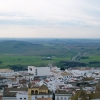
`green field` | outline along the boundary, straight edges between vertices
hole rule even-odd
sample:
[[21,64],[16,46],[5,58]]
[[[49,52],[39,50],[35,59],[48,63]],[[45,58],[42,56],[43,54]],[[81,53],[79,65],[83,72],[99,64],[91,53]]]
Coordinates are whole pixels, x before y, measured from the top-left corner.
[[[16,40],[5,40],[0,42],[0,68],[7,68],[14,65],[19,66],[24,66],[26,67],[30,65],[41,66],[47,66],[49,64],[58,65],[60,61],[72,61],[70,60],[80,52],[81,54],[82,52],[82,57],[88,57],[85,59],[80,59],[78,62],[86,63],[88,65],[86,66],[100,67],[100,64],[98,63],[100,60],[100,48],[99,43],[100,45],[100,40],[85,40],[67,39],[34,39],[32,39],[26,40],[20,40],[14,41]],[[44,59],[42,58],[52,57],[52,60]],[[90,62],[97,62],[97,64],[90,64]]]
[[[93,67],[100,67],[100,60],[100,56],[97,56],[93,55],[95,56],[91,55],[87,57],[90,57],[86,59],[82,59],[79,61],[86,63],[88,66]],[[99,63],[91,64],[89,63],[92,62],[99,62]]]
[[53,57],[52,60],[43,60],[41,56],[29,56],[15,55],[0,55],[0,61],[3,63],[0,63],[0,68],[6,68],[10,65],[20,65],[27,66],[31,65],[40,66],[45,66],[49,64],[49,63],[52,64],[53,64],[62,60],[69,60],[72,58],[68,57]]
[[[77,52],[71,51],[67,49],[67,48],[62,45],[48,44],[45,43],[41,44],[36,44],[27,42],[17,41],[2,41],[4,42],[0,42],[0,68],[6,68],[10,66],[10,65],[27,66],[31,65],[40,66],[47,66],[50,62],[50,64],[54,64],[62,60],[71,60],[71,58],[77,54]],[[51,57],[53,59],[51,60],[47,60],[49,59],[43,60],[45,59],[42,59],[47,57]]]

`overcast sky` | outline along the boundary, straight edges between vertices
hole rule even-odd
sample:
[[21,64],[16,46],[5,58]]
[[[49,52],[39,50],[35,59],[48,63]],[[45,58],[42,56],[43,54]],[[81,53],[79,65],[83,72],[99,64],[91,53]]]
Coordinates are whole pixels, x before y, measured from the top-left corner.
[[100,38],[100,0],[0,0],[0,37],[7,38],[15,37],[16,38],[23,38],[21,37],[30,38]]

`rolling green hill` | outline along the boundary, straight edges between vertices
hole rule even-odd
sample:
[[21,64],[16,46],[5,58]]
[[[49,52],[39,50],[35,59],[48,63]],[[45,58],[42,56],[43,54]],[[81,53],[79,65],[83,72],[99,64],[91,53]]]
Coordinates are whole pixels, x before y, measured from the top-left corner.
[[0,54],[11,55],[17,55],[15,54],[19,55],[17,54],[22,55],[31,55],[38,56],[36,55],[41,56],[41,55],[46,56],[50,56],[48,55],[55,56],[64,56],[65,54],[65,56],[70,55],[72,55],[73,56],[75,52],[73,52],[69,50],[62,46],[56,45],[58,46],[52,45],[50,45],[46,44],[48,45],[44,44],[36,44],[20,41],[3,41],[1,42],[0,43]]
[[4,42],[0,42],[0,54],[9,54],[7,55],[12,54],[16,54],[29,55],[34,54],[33,50],[36,51],[34,50],[39,49],[43,47],[42,45],[29,43],[25,42],[17,41],[2,41]]
[[[68,61],[70,62],[73,57],[79,54],[79,51],[82,55],[78,61],[81,63],[86,63],[87,66],[100,67],[100,41],[98,40],[83,40],[63,39],[48,39],[35,39],[29,40],[25,39],[23,40],[4,40],[0,41],[0,68],[2,68],[12,66],[26,66],[31,65],[40,66],[44,66],[50,63],[53,64],[60,65],[60,63],[58,62],[64,61]],[[53,59],[46,59],[46,57],[50,57]]]
[[[25,66],[32,65],[41,66],[45,66],[49,64],[47,63],[53,63],[51,64],[58,62],[62,60],[71,60],[72,57],[77,54],[77,52],[71,51],[64,46],[63,45],[59,45],[43,43],[39,44],[40,43],[33,43],[21,41],[14,41],[8,40],[10,41],[1,41],[0,44],[0,68],[6,68],[12,66]],[[44,58],[48,57],[48,56],[53,58],[51,60],[45,59]]]

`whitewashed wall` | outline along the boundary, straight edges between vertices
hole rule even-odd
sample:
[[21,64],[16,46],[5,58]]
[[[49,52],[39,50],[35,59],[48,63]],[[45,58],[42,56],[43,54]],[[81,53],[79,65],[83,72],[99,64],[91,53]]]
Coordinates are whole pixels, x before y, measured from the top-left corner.
[[[51,75],[50,68],[48,67],[40,67],[28,66],[28,73],[34,74],[34,76],[47,76]],[[37,75],[36,72],[36,68],[37,70]],[[30,70],[31,69],[33,70]]]
[[64,94],[66,95],[61,94],[59,95],[55,95],[55,100],[69,100],[71,97],[71,95]]
[[17,100],[16,97],[3,97],[2,100]]
[[[17,100],[28,100],[28,95],[24,94],[17,94],[16,96]],[[23,99],[20,99],[21,98]]]
[[52,95],[32,95],[32,100],[38,100],[35,98],[43,98],[41,97],[48,98],[52,98]]

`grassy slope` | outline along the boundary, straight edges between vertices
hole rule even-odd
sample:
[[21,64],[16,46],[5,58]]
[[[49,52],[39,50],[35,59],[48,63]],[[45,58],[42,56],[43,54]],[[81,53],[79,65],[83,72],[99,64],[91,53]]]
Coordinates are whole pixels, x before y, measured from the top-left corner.
[[[35,65],[39,66],[44,64],[47,65],[49,63],[53,63],[58,62],[62,60],[71,60],[71,57],[77,54],[75,53],[77,52],[73,52],[69,50],[62,46],[57,45],[43,44],[36,44],[30,43],[19,41],[3,41],[5,42],[0,42],[0,61],[2,61],[1,65],[0,63],[0,68],[8,67],[6,66],[9,65],[20,65],[18,64],[27,66],[30,65]],[[42,60],[42,56],[43,57],[45,56],[56,56],[51,60]]]
[[70,60],[70,58],[65,57],[61,58],[57,57],[53,58],[53,60],[43,60],[42,61],[41,56],[23,56],[19,55],[21,56],[17,55],[12,55],[14,56],[6,55],[0,55],[0,61],[4,62],[1,64],[0,65],[1,68],[6,67],[8,66],[6,65],[20,65],[18,64],[27,66],[30,65],[34,65],[39,66],[43,64],[44,64],[48,65],[46,64],[51,63],[59,62],[61,60]]
[[0,53],[2,54],[11,55],[15,54],[24,55],[34,55],[35,56],[40,55],[38,56],[43,55],[50,55],[65,56],[63,55],[67,56],[65,55],[71,55],[72,53],[72,57],[74,52],[71,52],[71,51],[67,49],[62,46],[56,45],[50,45],[38,44],[34,44],[25,42],[15,41],[3,41],[5,42],[0,42]]
[[[11,65],[18,64],[29,66],[27,65],[40,65],[45,64],[58,62],[62,60],[71,60],[72,57],[77,54],[77,53],[73,51],[82,52],[83,52],[83,56],[87,56],[90,58],[86,59],[82,59],[79,61],[84,62],[88,64],[91,61],[100,61],[100,49],[99,42],[95,43],[96,42],[90,43],[85,43],[69,41],[60,41],[54,40],[56,41],[51,41],[47,43],[47,40],[46,42],[44,41],[43,43],[39,42],[36,44],[38,42],[31,42],[31,43],[19,41],[6,41],[0,42],[0,61],[4,62],[1,65],[0,63],[0,67],[7,67],[7,65]],[[42,56],[43,57],[45,56],[54,56],[56,57],[52,59],[54,60],[41,60]],[[71,49],[72,51],[69,50]],[[95,66],[94,64],[93,66]],[[98,64],[97,66],[99,66]],[[67,49],[68,48],[70,49]]]

